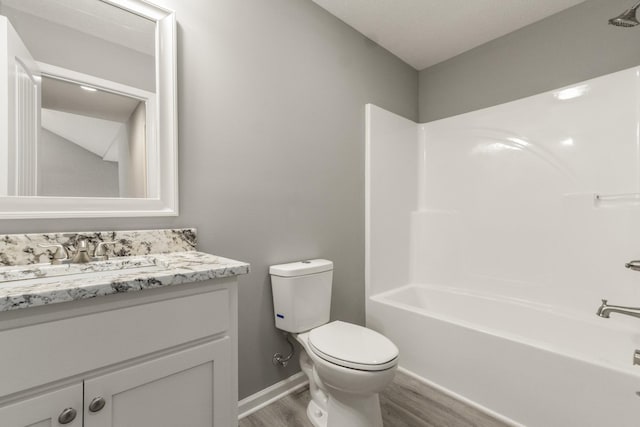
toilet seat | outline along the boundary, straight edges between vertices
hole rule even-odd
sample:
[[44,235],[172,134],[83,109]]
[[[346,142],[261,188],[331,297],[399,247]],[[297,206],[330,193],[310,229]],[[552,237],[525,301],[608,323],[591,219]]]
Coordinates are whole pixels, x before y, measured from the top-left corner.
[[341,321],[335,321],[309,331],[308,341],[310,349],[319,357],[331,363],[348,368],[366,371],[379,371],[389,369],[396,365],[399,352],[398,348],[388,339],[379,333],[364,327]]

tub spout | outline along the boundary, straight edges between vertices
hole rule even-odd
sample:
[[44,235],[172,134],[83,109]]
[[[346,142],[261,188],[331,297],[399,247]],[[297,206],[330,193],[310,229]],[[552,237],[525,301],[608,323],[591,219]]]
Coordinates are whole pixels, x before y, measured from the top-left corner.
[[601,305],[598,309],[596,313],[599,316],[605,318],[609,318],[611,313],[617,313],[621,314],[640,318],[640,307],[629,307],[612,305],[608,305],[606,299],[603,299]]

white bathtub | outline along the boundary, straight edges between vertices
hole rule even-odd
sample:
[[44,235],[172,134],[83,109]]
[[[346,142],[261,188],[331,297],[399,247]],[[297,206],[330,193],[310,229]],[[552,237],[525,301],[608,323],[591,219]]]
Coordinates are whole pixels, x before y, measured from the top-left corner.
[[534,427],[640,427],[640,366],[631,366],[633,351],[640,346],[640,319],[635,329],[614,319],[601,319],[594,314],[599,301],[594,301],[593,314],[564,315],[557,308],[531,305],[523,302],[480,295],[468,291],[427,285],[410,285],[370,297],[367,306],[367,325],[383,333],[398,345],[400,352],[400,366],[422,378],[495,414],[512,424]]

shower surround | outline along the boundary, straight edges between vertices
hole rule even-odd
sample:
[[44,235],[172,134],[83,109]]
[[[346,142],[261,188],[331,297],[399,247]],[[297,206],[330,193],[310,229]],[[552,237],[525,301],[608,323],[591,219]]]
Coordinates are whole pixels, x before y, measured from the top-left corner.
[[401,348],[400,366],[451,393],[512,423],[530,426],[600,425],[635,426],[640,415],[640,368],[631,364],[634,349],[640,348],[640,320],[613,314],[609,320],[594,315],[602,297],[614,304],[640,306],[640,273],[623,268],[625,263],[640,256],[640,68],[633,68],[520,100],[421,125],[371,105],[367,105],[366,198],[366,261],[367,325],[385,334]]

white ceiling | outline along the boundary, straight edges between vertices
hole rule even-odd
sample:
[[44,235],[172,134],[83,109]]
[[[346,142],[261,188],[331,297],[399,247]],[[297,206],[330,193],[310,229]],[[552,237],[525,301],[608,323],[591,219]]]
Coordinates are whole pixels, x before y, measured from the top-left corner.
[[91,91],[83,90],[81,84],[62,80],[42,75],[41,84],[41,100],[42,108],[54,110],[122,123],[126,123],[141,101],[137,99],[101,90]]
[[585,1],[584,0],[323,0],[312,0],[340,19],[417,69],[421,70],[455,56],[466,51]]
[[9,7],[91,35],[129,48],[151,56],[155,55],[155,22],[149,20],[109,4],[102,1],[88,0],[0,0],[0,6]]
[[126,137],[125,124],[121,123],[74,114],[46,109],[41,109],[41,126],[46,129],[69,141],[74,143],[100,157],[107,161],[118,161],[118,147],[120,138]]

